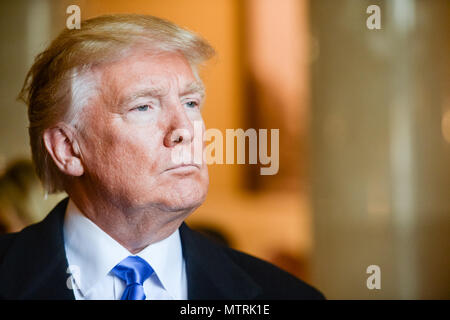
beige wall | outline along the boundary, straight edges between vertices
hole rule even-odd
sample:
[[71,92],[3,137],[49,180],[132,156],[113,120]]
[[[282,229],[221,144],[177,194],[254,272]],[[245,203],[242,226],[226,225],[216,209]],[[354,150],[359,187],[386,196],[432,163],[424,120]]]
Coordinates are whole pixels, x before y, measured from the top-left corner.
[[[312,99],[313,195],[314,229],[316,248],[314,252],[314,280],[331,298],[370,299],[385,299],[450,298],[450,268],[450,145],[443,137],[441,127],[443,111],[449,108],[448,104],[450,69],[449,31],[450,1],[370,1],[346,0],[342,1],[315,1],[311,3],[312,32],[320,53],[312,65]],[[368,5],[376,3],[381,7],[382,30],[368,30],[365,25],[368,15],[364,13]],[[381,290],[368,290],[366,268],[370,265],[378,265],[381,269]]]
[[[27,72],[33,61],[35,55],[44,49],[45,45],[55,36],[56,32],[51,18],[53,1],[47,0],[35,1],[29,0],[20,0],[16,1],[0,1],[0,26],[1,46],[0,69],[2,75],[0,79],[0,172],[9,164],[16,159],[31,158],[29,144],[27,110],[25,104],[15,100],[22,86]],[[40,193],[42,198],[41,207],[36,210],[41,215],[51,209],[54,205],[63,195],[52,195],[44,199],[44,192],[41,188]]]
[[0,130],[0,161],[3,164],[12,158],[23,156],[29,156],[28,143],[28,138],[26,128],[27,119],[26,114],[26,107],[15,100],[23,82],[27,66],[27,45],[24,37],[27,26],[25,22],[27,15],[26,4],[23,0],[15,3],[2,1],[0,5],[1,19],[0,35],[2,40],[1,57],[0,62],[2,74],[0,81],[0,119],[1,123]]

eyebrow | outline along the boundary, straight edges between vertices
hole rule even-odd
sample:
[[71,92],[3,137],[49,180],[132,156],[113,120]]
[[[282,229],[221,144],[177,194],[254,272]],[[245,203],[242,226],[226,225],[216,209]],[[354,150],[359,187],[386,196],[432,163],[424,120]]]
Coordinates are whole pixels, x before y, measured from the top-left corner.
[[181,96],[189,94],[196,93],[200,94],[202,98],[205,96],[205,88],[202,82],[198,81],[194,82],[192,82],[183,89]]
[[[146,97],[157,97],[162,96],[167,93],[167,90],[159,87],[150,87],[138,91],[131,94],[121,99],[120,106],[125,106],[135,100],[139,98]],[[205,90],[204,85],[199,81],[195,81],[197,82],[192,82],[187,85],[181,92],[180,96],[184,96],[190,94],[196,93],[200,95],[203,100],[205,94]]]
[[164,95],[164,90],[161,89],[163,88],[153,87],[149,87],[151,88],[146,88],[133,93],[121,99],[120,106],[125,106],[132,102],[133,101],[139,98],[146,97],[156,97]]

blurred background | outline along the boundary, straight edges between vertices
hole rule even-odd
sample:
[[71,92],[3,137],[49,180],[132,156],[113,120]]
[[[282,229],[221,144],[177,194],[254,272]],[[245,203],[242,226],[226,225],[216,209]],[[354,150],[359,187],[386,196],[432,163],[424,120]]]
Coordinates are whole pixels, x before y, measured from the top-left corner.
[[[96,0],[82,1],[50,0],[17,0],[0,2],[1,67],[0,98],[0,233],[16,231],[41,219],[65,194],[45,196],[33,172],[28,141],[26,106],[15,100],[35,55],[44,49],[66,25],[66,8],[74,3],[80,7],[82,20],[108,13],[142,13],[163,17],[202,35],[216,48],[218,55],[207,64],[201,73],[208,91],[204,116],[207,127],[222,130],[240,128],[280,128],[280,167],[277,175],[263,177],[259,173],[260,165],[210,165],[210,191],[206,202],[187,221],[191,226],[228,245],[272,262],[317,287],[330,299],[450,299],[450,1],[444,0],[310,0]],[[375,264],[381,269],[381,289],[368,290],[366,268]],[[372,3],[380,7],[381,29],[369,30],[365,24],[370,15],[366,10]]]

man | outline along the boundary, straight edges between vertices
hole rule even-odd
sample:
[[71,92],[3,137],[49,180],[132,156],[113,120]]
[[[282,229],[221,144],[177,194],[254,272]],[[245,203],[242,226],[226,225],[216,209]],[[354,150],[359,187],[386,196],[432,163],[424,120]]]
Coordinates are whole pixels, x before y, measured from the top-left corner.
[[80,30],[66,30],[37,58],[28,75],[21,95],[29,107],[29,132],[33,158],[39,176],[48,192],[66,191],[69,197],[57,205],[43,221],[16,234],[10,234],[0,238],[0,297],[8,299],[323,299],[321,293],[303,282],[267,263],[242,253],[214,243],[188,228],[183,220],[203,203],[208,187],[207,164],[192,161],[180,163],[173,160],[179,150],[190,150],[198,134],[192,129],[195,121],[203,123],[200,110],[204,97],[204,89],[197,73],[197,66],[213,55],[213,49],[201,38],[163,19],[140,15],[109,15],[84,21]]

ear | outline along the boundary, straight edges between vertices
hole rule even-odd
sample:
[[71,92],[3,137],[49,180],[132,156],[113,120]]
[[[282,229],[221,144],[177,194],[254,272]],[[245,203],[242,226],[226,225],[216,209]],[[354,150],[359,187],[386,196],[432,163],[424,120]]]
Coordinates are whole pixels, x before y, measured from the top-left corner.
[[81,176],[84,172],[84,168],[82,164],[81,158],[79,153],[75,151],[73,135],[72,131],[64,125],[58,125],[54,127],[44,130],[43,139],[44,143],[47,150],[48,151],[57,167],[64,173],[71,176]]

